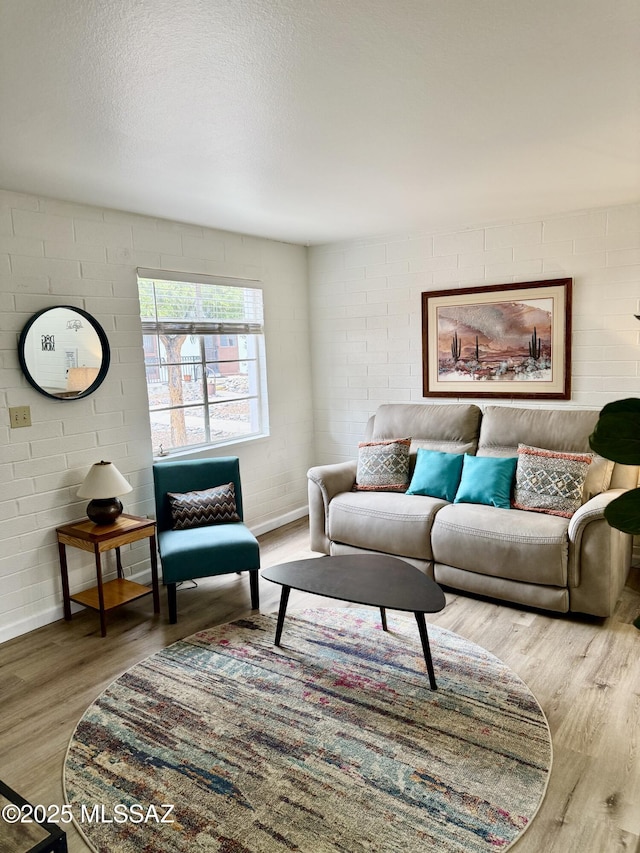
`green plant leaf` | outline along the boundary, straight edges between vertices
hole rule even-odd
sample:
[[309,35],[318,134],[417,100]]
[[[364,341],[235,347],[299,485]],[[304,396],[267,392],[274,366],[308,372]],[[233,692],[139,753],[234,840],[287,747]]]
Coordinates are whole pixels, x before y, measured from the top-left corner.
[[640,487],[626,492],[611,502],[606,508],[604,514],[607,521],[611,526],[626,533],[634,535],[640,535]]
[[640,400],[633,398],[629,400],[622,400],[604,407],[593,432],[589,438],[590,447],[597,453],[618,463],[629,465],[640,465]]
[[611,414],[619,412],[632,412],[640,413],[640,398],[627,398],[606,404],[601,411],[600,415],[607,414]]

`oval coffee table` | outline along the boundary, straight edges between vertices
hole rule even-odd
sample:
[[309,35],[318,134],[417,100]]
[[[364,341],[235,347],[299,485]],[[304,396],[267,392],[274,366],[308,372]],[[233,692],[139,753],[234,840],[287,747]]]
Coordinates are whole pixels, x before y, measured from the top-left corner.
[[437,690],[424,613],[440,612],[446,605],[445,596],[438,584],[412,565],[400,559],[384,555],[341,555],[299,560],[270,567],[260,571],[263,578],[281,585],[282,589],[274,644],[279,647],[290,591],[292,589],[339,600],[379,607],[383,630],[387,630],[386,609],[413,612],[417,623],[431,688]]

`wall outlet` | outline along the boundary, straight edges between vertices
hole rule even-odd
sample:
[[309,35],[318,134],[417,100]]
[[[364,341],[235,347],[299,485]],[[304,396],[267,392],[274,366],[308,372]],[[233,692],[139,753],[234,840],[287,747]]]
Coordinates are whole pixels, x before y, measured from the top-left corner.
[[17,407],[10,407],[9,410],[11,428],[27,427],[31,426],[31,415],[29,406],[21,406]]

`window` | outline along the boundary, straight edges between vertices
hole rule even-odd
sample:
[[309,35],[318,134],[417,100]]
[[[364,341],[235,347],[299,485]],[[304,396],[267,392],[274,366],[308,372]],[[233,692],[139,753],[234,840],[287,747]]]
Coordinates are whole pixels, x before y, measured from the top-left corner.
[[138,283],[153,450],[160,454],[187,448],[194,448],[267,434],[267,400],[264,350],[262,290],[257,282],[197,275],[182,278],[181,274],[138,269]]

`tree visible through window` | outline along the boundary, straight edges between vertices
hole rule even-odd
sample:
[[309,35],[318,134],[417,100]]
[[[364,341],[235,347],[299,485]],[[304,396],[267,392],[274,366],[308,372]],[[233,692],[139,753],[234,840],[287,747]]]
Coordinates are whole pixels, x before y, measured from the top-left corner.
[[263,306],[262,291],[255,282],[195,275],[183,281],[176,274],[149,270],[138,270],[138,284],[153,448],[156,454],[266,434],[266,380],[264,366]]

